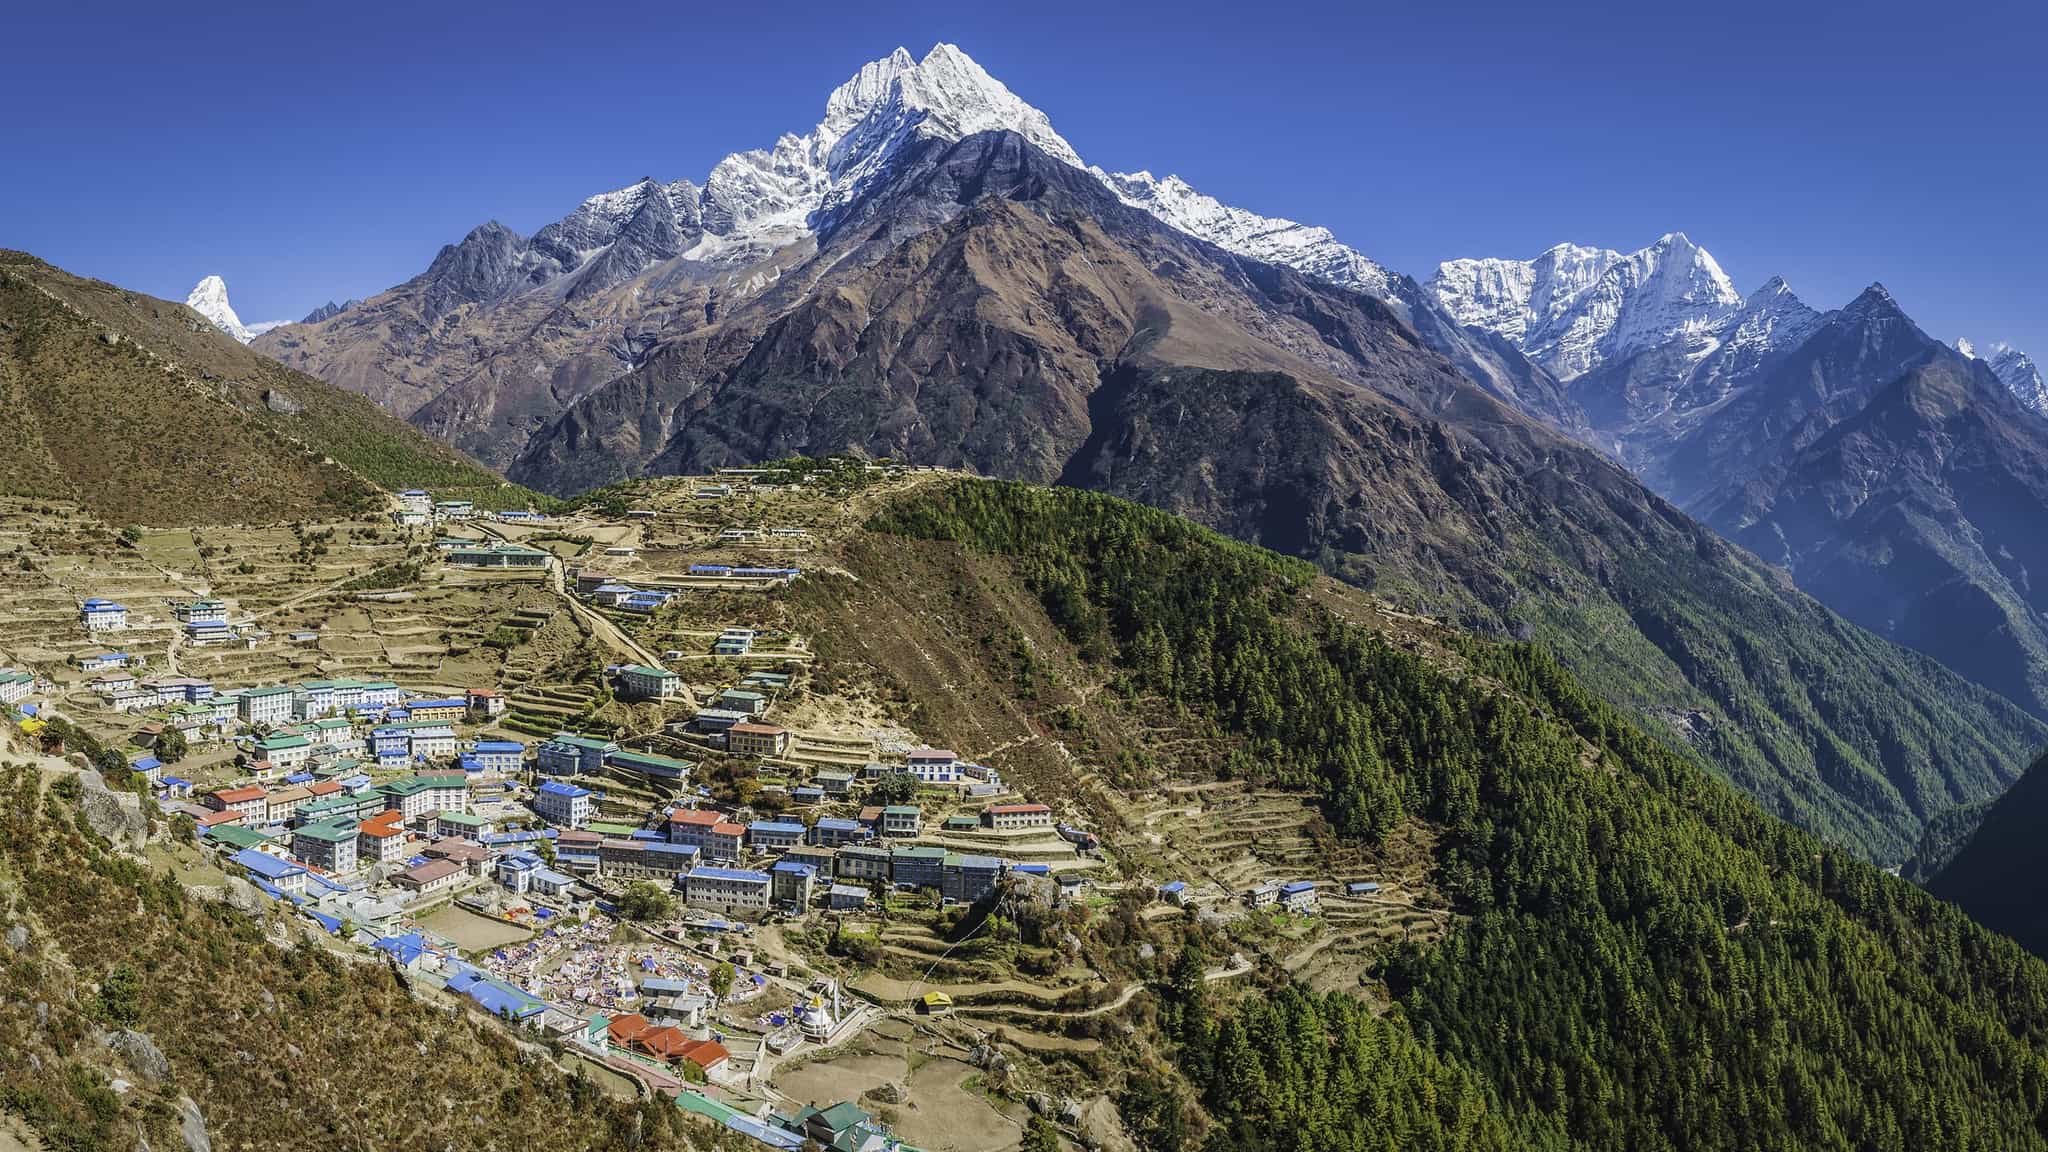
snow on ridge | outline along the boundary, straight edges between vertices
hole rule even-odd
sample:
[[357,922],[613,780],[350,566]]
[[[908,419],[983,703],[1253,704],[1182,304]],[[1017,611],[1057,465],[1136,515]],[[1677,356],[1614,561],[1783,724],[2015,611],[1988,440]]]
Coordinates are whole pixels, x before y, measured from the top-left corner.
[[1993,343],[1980,350],[1967,339],[1957,339],[1954,347],[1966,357],[1983,362],[2023,405],[2038,414],[2048,416],[2048,382],[2034,361],[2025,353],[2002,341]]
[[1681,232],[1673,232],[1632,253],[1568,244],[1555,245],[1532,260],[1468,259],[1443,262],[1428,285],[1441,305],[1460,323],[1498,333],[1564,380],[1576,378],[1602,363],[1682,338],[1705,353],[1742,310],[1744,301],[1713,257]]
[[[1336,240],[1329,230],[1235,208],[1203,195],[1175,175],[1157,181],[1147,172],[1113,174],[1088,166],[1040,110],[1019,97],[956,46],[940,42],[920,60],[902,48],[864,65],[829,94],[822,119],[807,134],[782,136],[772,147],[730,154],[714,166],[701,187],[684,180],[666,186],[679,233],[694,237],[680,254],[687,260],[740,264],[812,234],[821,215],[852,201],[883,174],[902,145],[916,138],[956,140],[985,131],[1014,131],[1056,160],[1091,174],[1120,199],[1179,230],[1233,252],[1377,295],[1389,295],[1394,277],[1380,265]],[[566,267],[591,258],[614,240],[659,183],[647,180],[589,198],[575,212],[535,234],[536,244]]]
[[1384,297],[1391,292],[1392,276],[1383,267],[1337,240],[1328,229],[1275,217],[1266,217],[1221,202],[1199,192],[1175,174],[1158,180],[1150,172],[1110,173],[1092,167],[1087,170],[1128,205],[1145,211],[1173,228],[1240,255],[1290,268],[1340,285]]

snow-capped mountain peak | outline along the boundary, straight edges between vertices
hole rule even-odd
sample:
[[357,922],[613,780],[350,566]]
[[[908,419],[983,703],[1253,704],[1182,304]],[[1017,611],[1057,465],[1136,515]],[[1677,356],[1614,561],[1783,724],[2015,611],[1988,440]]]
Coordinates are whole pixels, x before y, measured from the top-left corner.
[[1220,202],[1195,190],[1175,174],[1160,180],[1147,171],[1107,173],[1098,168],[1089,170],[1125,203],[1145,211],[1170,226],[1235,253],[1265,262],[1293,268],[1306,274],[1378,296],[1389,294],[1392,277],[1382,266],[1341,243],[1326,228],[1304,225],[1287,219],[1265,217]]
[[1530,260],[1468,259],[1443,262],[1429,284],[1441,304],[1461,323],[1491,331],[1511,340],[1561,379],[1572,380],[1606,361],[1628,356],[1685,335],[1697,336],[1719,330],[1742,309],[1743,299],[1711,254],[1680,232],[1671,232],[1632,254],[1563,243]]
[[198,312],[218,328],[241,343],[248,344],[261,331],[276,326],[271,324],[261,326],[256,331],[243,324],[230,303],[227,288],[223,278],[217,275],[208,275],[198,282],[188,295],[186,305]]
[[2028,409],[2048,417],[2048,384],[2039,368],[2026,354],[2004,342],[1996,342],[1980,350],[1967,339],[1958,339],[1955,344],[1956,349],[1970,359],[1982,361],[1992,372]]
[[[500,290],[575,276],[576,283],[604,285],[669,258],[732,264],[752,261],[828,226],[839,211],[886,171],[902,146],[916,139],[956,140],[985,131],[1013,131],[1059,162],[1087,171],[1125,201],[1175,228],[1234,252],[1385,297],[1394,278],[1385,269],[1318,228],[1233,208],[1201,194],[1176,176],[1158,180],[1146,172],[1113,175],[1087,165],[1041,110],[1024,101],[955,45],[940,43],[919,60],[902,48],[866,64],[828,95],[822,119],[803,135],[785,134],[770,148],[733,153],[715,165],[701,187],[683,179],[664,185],[650,178],[586,199],[572,214],[536,232],[508,269]],[[637,229],[635,243],[621,243]]]

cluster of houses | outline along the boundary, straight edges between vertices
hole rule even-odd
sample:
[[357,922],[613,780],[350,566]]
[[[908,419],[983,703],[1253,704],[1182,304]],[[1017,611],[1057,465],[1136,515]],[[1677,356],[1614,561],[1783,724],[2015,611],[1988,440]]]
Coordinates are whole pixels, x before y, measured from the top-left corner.
[[259,780],[331,760],[365,760],[387,769],[454,760],[470,771],[517,772],[525,747],[511,741],[462,742],[455,725],[468,720],[485,721],[503,712],[504,700],[496,691],[474,690],[456,698],[411,695],[394,682],[336,679],[219,690],[208,680],[180,675],[138,679],[133,672],[118,668],[95,677],[90,686],[114,711],[161,713],[155,731],[176,730],[190,743],[219,741],[248,730],[239,740],[245,766]]
[[[216,599],[202,598],[171,605],[172,613],[187,643],[197,646],[221,645],[239,642],[253,644],[270,637],[269,631],[252,626],[235,626],[228,621],[229,611],[226,602]],[[118,601],[94,596],[84,601],[79,608],[79,624],[90,634],[126,630],[131,625],[130,610]],[[94,653],[81,659],[80,667],[90,671],[98,668],[127,666],[133,660],[124,653]]]
[[[589,569],[578,569],[571,574],[576,594],[601,607],[634,614],[651,614],[671,602],[678,593],[674,588],[646,587],[616,579],[606,573]],[[689,566],[688,577],[691,582],[728,579],[755,587],[793,582],[801,576],[801,570],[793,567],[766,567],[702,564]],[[628,559],[633,551],[630,547],[607,548],[604,555]]]
[[518,522],[543,522],[548,518],[542,513],[531,511],[503,511],[495,512],[480,510],[470,500],[452,499],[436,501],[427,490],[411,489],[399,493],[399,508],[392,513],[393,521],[403,527],[423,526],[434,523],[461,522],[482,519],[511,523]]

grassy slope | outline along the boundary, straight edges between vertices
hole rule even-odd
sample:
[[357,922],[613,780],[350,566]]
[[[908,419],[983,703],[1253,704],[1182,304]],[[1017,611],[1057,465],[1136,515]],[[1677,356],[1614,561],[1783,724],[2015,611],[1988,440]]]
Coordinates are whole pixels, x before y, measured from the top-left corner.
[[546,500],[513,485],[356,396],[285,368],[235,343],[185,307],[70,275],[22,253],[0,252],[0,441],[18,463],[0,465],[0,481],[10,493],[74,496],[111,521],[168,524],[271,520],[359,510],[378,501],[377,489],[420,487],[498,507],[523,507]]
[[[953,543],[1007,565],[1079,651],[1096,650],[1114,681],[1097,703],[1128,697],[1207,721],[1250,754],[1221,758],[1205,741],[1194,769],[1222,764],[1318,792],[1333,826],[1363,839],[1418,815],[1440,829],[1438,870],[1466,917],[1443,946],[1397,958],[1387,971],[1401,1011],[1374,1024],[1346,1023],[1339,1067],[1274,1050],[1274,1037],[1233,1052],[1229,1021],[1265,1008],[1238,1006],[1190,1033],[1164,1009],[1178,1071],[1227,1147],[1376,1147],[1398,1122],[1397,1146],[2040,1148],[2048,1014],[2048,969],[1956,911],[1770,817],[1588,695],[1546,657],[1523,646],[1462,642],[1465,667],[1486,678],[1454,677],[1330,618],[1302,595],[1303,569],[1150,511],[1086,494],[974,482],[907,499],[873,525],[896,535]],[[1125,1109],[1161,1149],[1185,1129],[1151,1089],[1126,1093]],[[1413,1106],[1455,1090],[1459,1123]],[[1451,1066],[1435,1069],[1403,1046],[1411,1034]],[[998,657],[1014,643],[998,631],[977,641]],[[1471,1075],[1485,1085],[1476,1102],[1462,1086]]]

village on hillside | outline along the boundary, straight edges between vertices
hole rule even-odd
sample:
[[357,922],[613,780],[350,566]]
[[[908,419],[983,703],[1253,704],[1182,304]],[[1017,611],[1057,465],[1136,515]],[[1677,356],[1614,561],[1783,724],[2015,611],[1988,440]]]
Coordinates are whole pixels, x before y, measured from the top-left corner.
[[[1072,795],[1038,794],[1006,776],[1004,748],[964,749],[909,726],[873,686],[816,683],[817,649],[778,609],[834,561],[821,540],[846,521],[846,478],[752,469],[662,483],[644,507],[613,497],[566,512],[494,511],[407,490],[378,524],[237,530],[124,530],[123,547],[99,554],[44,507],[14,508],[0,541],[37,570],[0,628],[0,697],[18,730],[53,754],[86,752],[105,775],[149,796],[181,846],[167,862],[193,883],[239,887],[335,947],[390,966],[420,995],[449,997],[558,1046],[564,1060],[623,1095],[654,1093],[775,1149],[1014,1146],[1027,1112],[975,1084],[1099,1047],[1093,1021],[1131,996],[1079,962],[1063,924],[1135,898],[1147,916],[1186,914],[1266,926],[1296,972],[1347,981],[1359,950],[1440,920],[1378,874],[1274,873],[1274,859],[1312,862],[1313,819],[1301,799],[1191,785],[1118,815],[1147,829],[1127,855],[1105,841],[1098,808]],[[1077,1135],[1094,1123],[1072,1070],[1062,1094],[1049,1074],[1024,1099]],[[1231,980],[1254,967],[1242,954],[1209,975]],[[870,464],[851,489],[903,477]]]

